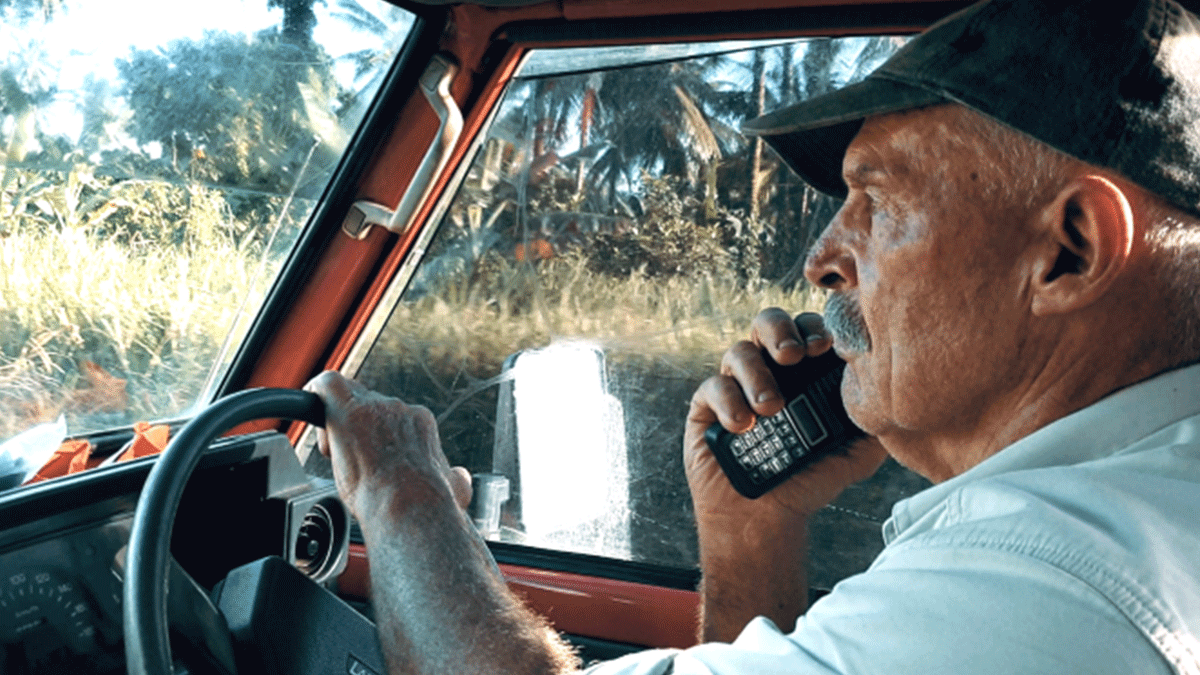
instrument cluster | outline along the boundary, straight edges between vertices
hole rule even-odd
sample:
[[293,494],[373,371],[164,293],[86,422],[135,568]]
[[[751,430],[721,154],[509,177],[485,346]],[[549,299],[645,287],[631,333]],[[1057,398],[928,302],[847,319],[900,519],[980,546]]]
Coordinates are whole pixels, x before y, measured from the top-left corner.
[[117,554],[127,541],[132,517],[127,515],[0,553],[0,673],[11,675],[66,673],[89,675],[122,672],[120,618],[121,580],[115,565]]

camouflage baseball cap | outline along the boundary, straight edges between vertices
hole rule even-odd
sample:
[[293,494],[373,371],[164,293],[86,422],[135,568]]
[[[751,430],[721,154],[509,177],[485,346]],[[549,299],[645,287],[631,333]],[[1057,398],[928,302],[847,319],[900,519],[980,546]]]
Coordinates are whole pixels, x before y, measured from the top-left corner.
[[841,177],[842,157],[866,117],[956,101],[1089,164],[1109,168],[1187,211],[1200,216],[1200,18],[1172,0],[986,0],[943,19],[910,42],[863,81],[745,122],[743,132],[765,138],[800,176],[821,191],[843,199],[848,191]]

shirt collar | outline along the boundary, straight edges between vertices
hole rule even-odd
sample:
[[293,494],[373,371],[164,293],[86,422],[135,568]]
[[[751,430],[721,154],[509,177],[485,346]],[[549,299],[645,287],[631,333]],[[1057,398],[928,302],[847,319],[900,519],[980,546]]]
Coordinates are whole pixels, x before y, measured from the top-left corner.
[[1117,391],[1089,406],[1057,420],[1008,446],[964,473],[929,488],[894,505],[891,518],[883,525],[884,540],[889,543],[943,501],[955,490],[970,482],[1013,471],[1075,464],[1108,456],[1173,423],[1200,413],[1200,364],[1167,372]]

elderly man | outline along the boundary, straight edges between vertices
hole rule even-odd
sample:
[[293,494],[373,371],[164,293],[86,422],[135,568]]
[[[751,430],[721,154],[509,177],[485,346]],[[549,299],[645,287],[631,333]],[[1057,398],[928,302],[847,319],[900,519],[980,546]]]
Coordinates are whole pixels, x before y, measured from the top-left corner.
[[[651,651],[594,667],[596,673],[1200,673],[1200,365],[1200,267],[1200,21],[1172,1],[996,0],[973,7],[932,27],[862,83],[750,122],[746,131],[765,136],[810,183],[846,201],[806,260],[808,280],[832,291],[825,320],[768,309],[693,398],[685,440],[686,463],[700,534],[705,643],[686,651]],[[569,672],[576,664],[551,631],[511,597],[454,500],[465,498],[463,476],[446,466],[429,412],[377,396],[330,373],[311,382],[328,406],[328,443],[341,493],[362,524],[372,561],[373,591],[383,647],[395,672]],[[841,389],[850,415],[870,436],[812,466],[757,501],[734,493],[702,440],[713,421],[739,432],[783,405],[764,358],[791,365],[832,346],[849,362]],[[883,532],[888,545],[869,571],[845,581],[806,613],[806,520],[847,485],[873,472],[886,452],[938,484],[897,505]]]

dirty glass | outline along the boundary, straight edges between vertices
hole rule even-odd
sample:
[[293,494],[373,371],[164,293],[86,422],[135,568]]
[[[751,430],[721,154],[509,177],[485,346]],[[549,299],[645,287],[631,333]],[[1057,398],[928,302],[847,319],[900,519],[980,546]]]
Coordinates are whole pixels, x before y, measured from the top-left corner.
[[69,435],[177,416],[206,399],[208,383],[218,379],[318,199],[413,23],[412,15],[379,0],[174,2],[158,0],[9,0],[0,2],[0,441],[32,425],[64,419]]
[[[681,460],[682,429],[692,391],[716,370],[725,347],[744,337],[755,313],[767,306],[820,310],[825,299],[802,281],[802,256],[839,205],[800,182],[765,145],[738,134],[739,121],[861,77],[902,44],[899,38],[873,37],[711,45],[688,58],[637,58],[638,66],[567,72],[572,64],[599,64],[604,54],[535,52],[507,95],[406,290],[356,376],[367,385],[433,409],[449,459],[477,472],[501,473],[509,479],[511,493],[493,538],[535,546],[687,568],[697,565],[695,530]],[[892,465],[824,511],[813,528],[815,586],[864,568],[880,547],[878,528],[896,498],[922,487],[920,480]]]

